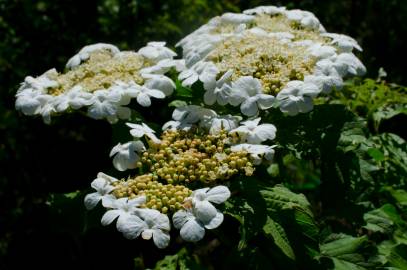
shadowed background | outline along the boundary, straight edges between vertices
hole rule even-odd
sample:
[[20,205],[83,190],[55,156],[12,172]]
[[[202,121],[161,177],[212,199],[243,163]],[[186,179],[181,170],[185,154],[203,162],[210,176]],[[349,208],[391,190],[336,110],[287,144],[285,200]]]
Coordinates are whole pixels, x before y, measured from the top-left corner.
[[[368,69],[367,76],[376,77],[378,68],[382,67],[388,72],[388,80],[400,84],[406,84],[405,69],[407,23],[407,2],[402,0],[351,0],[254,1],[232,0],[227,1],[193,0],[146,1],[128,0],[90,0],[84,1],[68,0],[62,1],[0,0],[0,269],[12,269],[25,265],[49,268],[96,267],[102,268],[111,265],[121,269],[132,269],[135,265],[133,259],[141,246],[122,239],[120,234],[111,230],[97,229],[83,234],[79,221],[63,219],[64,213],[78,211],[78,220],[83,218],[78,210],[82,205],[56,213],[49,210],[48,202],[55,199],[50,193],[66,193],[87,188],[98,171],[104,170],[108,173],[111,166],[108,156],[112,143],[112,131],[110,125],[102,121],[95,121],[79,115],[66,116],[55,118],[50,126],[43,124],[41,119],[23,116],[14,110],[14,95],[20,82],[28,75],[36,76],[53,67],[62,70],[68,58],[85,45],[98,42],[113,43],[121,49],[138,49],[149,41],[165,40],[172,47],[178,40],[212,17],[227,11],[238,12],[244,9],[267,4],[284,5],[290,8],[298,8],[314,12],[328,31],[347,34],[357,39],[364,50],[359,56]],[[160,256],[149,244],[144,245],[151,250],[151,257]]]

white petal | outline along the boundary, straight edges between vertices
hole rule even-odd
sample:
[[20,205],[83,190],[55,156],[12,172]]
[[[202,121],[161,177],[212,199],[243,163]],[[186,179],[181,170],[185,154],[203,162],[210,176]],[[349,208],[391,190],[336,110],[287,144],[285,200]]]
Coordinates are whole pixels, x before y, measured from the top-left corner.
[[114,206],[114,204],[117,199],[116,197],[111,194],[106,194],[102,196],[102,206],[106,208],[113,208]]
[[261,142],[268,140],[273,140],[276,136],[276,129],[274,125],[270,124],[263,124],[257,127],[256,126],[255,132],[257,136],[261,139]]
[[247,116],[253,116],[257,114],[258,110],[257,103],[257,99],[249,98],[250,99],[246,99],[241,105],[240,108],[242,113]]
[[177,229],[183,228],[181,227],[184,226],[185,223],[194,218],[193,214],[191,212],[183,210],[179,210],[174,214],[172,219],[174,227]]
[[217,210],[210,202],[206,201],[195,201],[194,208],[193,210],[195,215],[198,220],[205,224],[207,223],[216,216]]
[[137,216],[133,215],[131,215],[127,218],[127,222],[121,227],[121,231],[126,238],[129,239],[134,239],[138,237],[142,232],[144,230],[148,228],[147,224],[141,219]]
[[216,186],[208,191],[206,194],[206,199],[211,202],[218,204],[225,202],[230,196],[231,194],[229,190],[226,186]]
[[300,112],[302,113],[306,113],[312,110],[313,108],[313,103],[312,99],[308,97],[304,97],[304,102],[298,103],[298,107]]
[[147,94],[141,93],[137,96],[137,101],[141,106],[145,107],[149,107],[151,105],[151,101],[149,96]]
[[275,96],[264,94],[260,94],[258,95],[259,99],[257,100],[258,106],[261,110],[262,108],[262,110],[271,108],[273,106],[275,98],[273,97]]
[[89,210],[93,209],[98,203],[101,199],[102,198],[100,194],[96,192],[95,193],[87,194],[84,199],[85,207]]
[[242,77],[241,77],[236,81],[232,84],[232,88],[237,90],[246,92],[249,96],[254,96],[258,94],[262,93],[262,88],[261,84],[259,80],[250,76],[244,76]]
[[106,180],[98,175],[96,179],[94,179],[91,183],[91,187],[96,190],[99,191],[105,188],[105,186],[109,183]]
[[158,248],[162,249],[168,246],[170,239],[170,235],[166,232],[161,231],[161,230],[156,229],[154,230],[153,231],[153,239],[154,243]]
[[146,201],[146,197],[144,196],[139,196],[133,199],[128,200],[128,203],[129,207],[133,208],[136,207],[140,206],[140,205],[145,203]]
[[213,105],[216,101],[216,97],[215,93],[211,90],[207,90],[204,95],[204,100],[205,104],[209,105]]
[[106,183],[110,184],[119,180],[102,172],[100,172],[97,174],[97,178],[100,178],[105,180],[106,182]]
[[163,92],[156,90],[152,89],[148,91],[148,95],[155,98],[161,99],[165,98],[165,94]]
[[110,224],[119,216],[122,211],[120,210],[109,210],[102,216],[101,223],[104,226],[106,226]]
[[224,217],[222,213],[218,212],[214,218],[207,224],[205,224],[205,228],[208,229],[214,229],[221,225],[221,224],[223,221]]
[[194,219],[192,219],[190,220],[184,224],[180,231],[180,234],[182,238],[186,241],[192,242],[196,242],[200,240],[204,237],[205,233],[205,228]]

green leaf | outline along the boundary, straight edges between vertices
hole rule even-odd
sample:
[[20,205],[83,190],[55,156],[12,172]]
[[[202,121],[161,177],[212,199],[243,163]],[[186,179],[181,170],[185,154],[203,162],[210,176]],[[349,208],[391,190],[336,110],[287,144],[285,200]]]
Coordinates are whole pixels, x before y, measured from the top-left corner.
[[320,246],[321,252],[321,258],[325,257],[331,259],[334,265],[334,270],[358,270],[367,269],[365,260],[361,253],[362,250],[368,246],[368,240],[367,236],[358,237],[354,237],[347,235],[339,234],[341,235],[332,235],[330,241]]
[[379,149],[375,148],[371,148],[367,150],[367,153],[373,158],[377,161],[383,161],[385,158],[385,156]]
[[306,198],[303,194],[297,194],[292,192],[284,186],[280,185],[277,185],[272,188],[266,188],[260,191],[261,194],[266,202],[268,211],[275,211],[279,209],[292,209],[299,208],[305,211],[311,216],[313,215],[310,208],[310,204]]
[[403,208],[407,207],[407,191],[400,189],[395,189],[391,187],[387,186],[389,187],[384,187],[382,190],[389,193],[390,195],[396,202],[398,204]]
[[193,96],[193,94],[192,89],[184,87],[178,79],[176,82],[175,97],[192,98]]
[[388,257],[388,261],[389,261],[388,265],[400,269],[407,269],[407,245],[405,244],[400,244],[394,247],[393,247]]
[[268,216],[266,224],[263,226],[263,230],[266,236],[271,237],[276,245],[277,245],[286,256],[293,260],[295,260],[295,255],[290,243],[288,239],[285,231],[283,227],[279,224],[269,217]]
[[390,204],[384,204],[381,208],[373,210],[367,213],[365,213],[363,217],[367,224],[363,227],[374,232],[391,233],[394,229],[395,224],[402,221],[395,207]]
[[291,241],[295,241],[296,247],[300,249],[305,249],[307,254],[312,257],[318,254],[319,229],[314,219],[310,204],[307,199],[303,194],[297,194],[292,192],[288,189],[281,185],[277,185],[272,188],[264,188],[260,192],[264,199],[270,216],[275,215],[284,220],[286,233]]

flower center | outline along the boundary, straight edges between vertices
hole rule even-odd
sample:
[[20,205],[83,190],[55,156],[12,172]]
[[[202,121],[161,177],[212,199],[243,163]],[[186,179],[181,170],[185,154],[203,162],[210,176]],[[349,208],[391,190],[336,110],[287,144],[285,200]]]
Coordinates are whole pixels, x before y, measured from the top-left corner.
[[260,80],[265,93],[277,94],[290,80],[302,80],[304,76],[311,73],[317,60],[306,52],[306,46],[289,44],[280,40],[275,37],[258,35],[249,33],[246,33],[241,36],[232,37],[224,41],[207,56],[208,60],[213,61],[219,70],[221,75],[229,70],[233,70],[232,81],[236,80],[242,76],[251,76]]
[[138,84],[143,84],[144,80],[139,71],[143,68],[150,66],[152,64],[145,60],[143,56],[133,52],[122,53],[120,56],[113,56],[109,50],[101,50],[90,53],[89,59],[77,67],[62,74],[54,74],[51,79],[56,80],[59,85],[57,88],[49,88],[49,94],[57,96],[71,89],[77,85],[81,86],[84,91],[91,92],[103,89],[107,89],[113,85],[117,81],[121,81],[127,83],[133,81]]

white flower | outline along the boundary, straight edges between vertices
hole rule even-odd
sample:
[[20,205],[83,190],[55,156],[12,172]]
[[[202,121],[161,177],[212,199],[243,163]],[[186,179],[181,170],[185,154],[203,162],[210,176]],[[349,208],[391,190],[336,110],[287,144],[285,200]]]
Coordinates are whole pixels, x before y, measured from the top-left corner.
[[113,164],[116,169],[120,171],[124,171],[128,169],[132,169],[137,167],[136,163],[140,159],[139,154],[146,149],[144,145],[141,141],[133,141],[123,144],[118,143],[117,145],[113,147],[110,153],[110,157],[114,156],[113,160]]
[[57,72],[54,68],[47,71],[43,74],[40,76],[35,78],[30,76],[27,76],[24,81],[24,82],[18,91],[19,92],[24,91],[24,89],[29,89],[29,88],[41,91],[45,90],[45,89],[57,87],[59,84],[51,77],[54,77]]
[[349,36],[341,34],[331,33],[324,33],[320,35],[323,36],[328,37],[332,39],[331,44],[338,46],[342,53],[343,52],[350,52],[355,48],[360,51],[362,51],[362,49],[355,39]]
[[343,79],[338,73],[333,64],[331,60],[327,59],[324,59],[317,62],[314,71],[313,75],[306,75],[304,78],[304,82],[314,84],[324,93],[328,93],[334,88],[338,90],[342,88],[343,84]]
[[216,82],[216,76],[219,72],[218,68],[211,62],[199,62],[189,69],[187,69],[180,73],[178,78],[182,81],[182,85],[185,87],[190,86],[195,83],[198,79],[205,84],[206,83],[212,83]]
[[295,9],[293,10],[286,10],[283,12],[288,19],[290,20],[299,22],[304,27],[317,30],[324,31],[319,21],[315,16],[314,14],[308,11],[298,10],[299,9]]
[[95,119],[99,119],[106,118],[110,116],[115,117],[119,111],[118,110],[119,105],[118,105],[121,100],[121,95],[119,92],[115,91],[102,90],[98,90],[93,93],[92,101],[92,105],[88,108],[88,115]]
[[116,179],[101,172],[97,174],[97,178],[91,183],[91,187],[96,190],[96,192],[86,195],[84,201],[85,205],[87,209],[92,209],[97,205],[100,200],[102,200],[102,205],[106,207],[112,203],[110,202],[116,198],[114,196],[110,194],[114,189],[114,186],[110,185],[114,182],[119,181]]
[[95,51],[102,50],[108,50],[114,55],[120,52],[120,51],[116,46],[109,44],[102,43],[98,43],[96,44],[88,45],[82,48],[78,53],[68,60],[66,67],[70,69],[80,65],[83,61],[85,61],[90,58],[90,53]]
[[171,59],[177,55],[177,54],[165,46],[166,42],[148,42],[146,46],[140,49],[139,49],[138,53],[149,59],[155,61],[153,62],[157,62],[164,59]]
[[141,86],[132,81],[132,82],[127,83],[117,82],[116,85],[114,89],[121,89],[122,92],[123,90],[123,94],[127,96],[132,98],[136,98],[138,103],[142,106],[145,107],[149,107],[151,104],[151,97],[161,99],[165,98],[165,94],[162,92],[158,90],[154,89],[150,89],[150,88],[145,86]]
[[107,211],[102,217],[101,222],[104,227],[110,224],[117,218],[116,226],[119,232],[124,232],[127,225],[128,220],[132,215],[136,213],[136,211],[140,205],[146,202],[146,196],[140,196],[133,199],[124,198],[120,198],[112,201],[107,207],[112,209]]
[[212,110],[208,109],[195,105],[187,105],[189,106],[184,106],[176,108],[172,114],[172,118],[177,121],[179,121],[183,123],[192,124],[196,123],[200,121],[206,117],[212,117],[217,116],[216,112]]
[[345,76],[349,74],[352,75],[360,76],[365,74],[366,73],[366,69],[364,65],[361,62],[354,54],[350,53],[342,53],[337,56],[333,58],[334,66],[337,70],[340,75]]
[[273,158],[275,152],[273,148],[276,146],[261,145],[257,144],[239,144],[231,146],[231,150],[232,152],[245,151],[249,153],[253,159],[253,164],[255,165],[259,165],[264,157],[267,161],[271,161]]
[[309,83],[305,83],[301,81],[290,81],[278,94],[276,98],[280,103],[279,107],[282,112],[286,113],[291,116],[295,115],[299,113],[305,113],[311,111],[313,108],[313,104],[312,100],[321,90],[314,84]]
[[161,91],[166,96],[168,96],[172,94],[176,86],[174,82],[169,78],[167,76],[156,74],[142,74],[143,77],[148,80],[144,83],[144,87],[146,87],[152,90]]
[[141,75],[142,74],[164,74],[166,73],[174,67],[176,71],[180,72],[184,70],[185,70],[185,60],[183,59],[175,59],[177,60],[171,59],[164,59],[162,60],[161,60],[153,66],[144,68],[140,70]]
[[220,42],[224,40],[225,37],[217,35],[213,35],[209,33],[205,33],[198,36],[191,36],[189,42],[184,47],[184,56],[185,62],[187,67],[192,67],[200,62],[205,59],[208,55]]
[[274,96],[265,94],[263,94],[262,88],[261,84],[259,80],[250,76],[243,76],[236,81],[232,83],[232,90],[231,95],[229,99],[229,103],[234,106],[240,105],[241,112],[245,115],[249,116],[253,116],[257,114],[259,109],[267,109],[272,107],[274,103]]
[[138,215],[132,215],[127,219],[125,225],[121,228],[124,236],[129,239],[133,239],[137,238],[141,234],[142,239],[148,240],[152,238],[155,245],[159,248],[164,248],[169,245],[170,237],[169,233],[170,229],[170,224],[168,216],[159,212],[159,211],[152,209],[138,209],[136,213]]
[[276,136],[276,129],[274,125],[270,124],[263,124],[259,125],[261,118],[257,118],[253,120],[249,120],[242,122],[243,125],[236,128],[230,131],[230,133],[238,133],[242,141],[246,141],[251,144],[257,144],[267,140],[273,140]]
[[[48,88],[57,87],[59,83],[48,77],[56,72],[55,69],[51,69],[40,76],[36,78],[29,76],[26,77],[24,81],[21,85],[17,92],[16,97],[16,101],[15,106],[17,110],[21,110],[25,115],[29,115],[40,114],[45,115],[47,111],[51,111],[51,106],[47,106],[45,109],[45,105],[53,99],[53,97],[45,93]],[[47,120],[48,116],[45,117]]]
[[207,188],[199,189],[194,191],[191,197],[186,199],[192,201],[192,208],[178,211],[173,215],[173,223],[175,228],[180,229],[180,236],[186,241],[195,242],[200,240],[204,237],[205,229],[213,229],[218,227],[223,221],[223,214],[216,209],[212,204],[213,203],[217,204],[225,202],[230,196],[230,192],[228,188],[224,186],[218,186],[211,189]]
[[186,123],[184,122],[171,120],[171,121],[166,122],[162,127],[162,130],[182,130],[187,131],[191,129],[193,125],[192,123]]
[[321,91],[322,92],[327,94],[328,93],[333,89],[339,90],[341,89],[343,85],[343,81],[341,77],[339,76],[331,75],[333,76],[321,75],[308,75],[304,77],[304,82],[316,85]]
[[56,112],[56,110],[54,106],[55,105],[50,102],[48,102],[40,109],[39,114],[41,114],[43,119],[44,123],[49,124],[51,123],[51,114]]
[[55,108],[57,112],[61,112],[66,110],[70,107],[74,109],[78,109],[84,106],[88,106],[92,104],[92,94],[87,92],[83,91],[81,86],[77,85],[67,92],[55,97]]
[[334,47],[325,45],[318,43],[314,43],[307,48],[309,49],[307,49],[310,54],[318,59],[325,59],[330,57],[336,55],[336,50]]
[[206,117],[201,121],[200,125],[208,129],[210,134],[219,134],[222,130],[229,131],[238,127],[239,123],[240,120],[241,122],[241,117],[237,116],[228,115],[224,115],[222,116]]
[[234,71],[230,70],[229,71],[222,75],[222,76],[219,80],[215,81],[208,82],[204,85],[204,89],[205,87],[206,91],[204,95],[204,102],[209,105],[213,105],[216,102],[221,105],[225,105],[228,103],[230,94],[231,94],[231,89],[230,80],[233,73],[233,72]]
[[46,94],[42,94],[40,91],[32,89],[25,89],[25,90],[17,94],[16,95],[17,99],[15,105],[16,109],[20,110],[26,115],[32,115],[36,114],[40,112],[42,107],[52,98],[51,96]]
[[158,144],[161,142],[156,136],[154,133],[156,132],[143,122],[140,126],[140,124],[126,123],[127,126],[131,128],[130,133],[133,137],[138,138],[142,138],[140,137],[146,136],[154,142],[154,143]]

